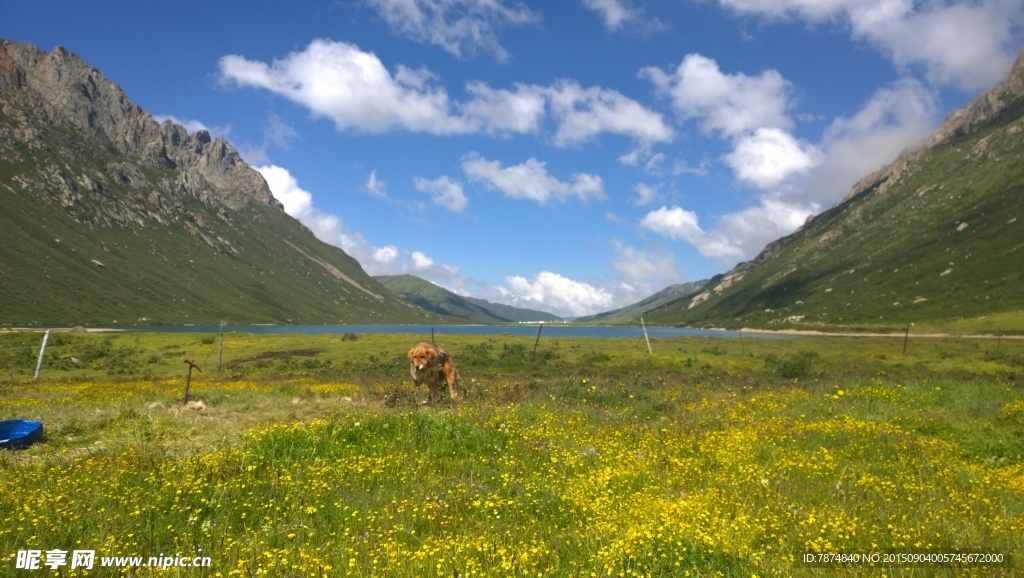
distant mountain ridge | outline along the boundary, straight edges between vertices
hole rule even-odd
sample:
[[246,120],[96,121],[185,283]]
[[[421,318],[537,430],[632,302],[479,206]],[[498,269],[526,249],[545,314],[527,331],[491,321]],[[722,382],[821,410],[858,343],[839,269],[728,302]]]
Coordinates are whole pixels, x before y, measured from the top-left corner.
[[457,317],[478,323],[499,323],[542,321],[557,321],[561,319],[551,313],[489,302],[478,298],[464,297],[411,274],[377,276],[376,279],[392,292],[403,299],[435,313]]
[[239,323],[440,322],[440,317],[393,297],[342,250],[318,241],[307,228],[286,214],[261,175],[249,166],[228,143],[201,130],[192,135],[174,122],[157,123],[150,114],[131,102],[121,88],[68,50],[59,47],[48,53],[30,45],[0,39],[0,323],[209,323],[224,319]]
[[648,313],[653,323],[739,327],[808,327],[837,326],[895,328],[916,321],[958,323],[983,317],[1024,329],[1024,216],[1024,50],[1005,80],[950,116],[922,146],[860,180],[837,205],[814,218],[792,234],[768,244],[755,259],[738,265],[696,296],[667,304]]
[[701,280],[679,284],[674,284],[636,303],[617,309],[575,319],[575,323],[599,323],[640,319],[648,311],[670,302],[692,295],[708,284],[710,280]]

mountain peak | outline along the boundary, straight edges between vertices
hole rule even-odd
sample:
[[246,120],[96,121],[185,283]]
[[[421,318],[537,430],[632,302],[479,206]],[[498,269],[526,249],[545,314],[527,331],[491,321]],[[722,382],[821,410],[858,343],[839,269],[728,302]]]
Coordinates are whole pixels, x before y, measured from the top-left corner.
[[0,39],[0,90],[19,100],[23,107],[51,125],[70,124],[121,154],[138,157],[143,166],[175,169],[179,173],[172,190],[200,198],[205,202],[218,202],[233,210],[253,201],[283,209],[282,205],[276,201],[263,177],[243,161],[237,151],[222,139],[214,138],[204,129],[190,136],[184,127],[168,122],[161,125],[148,113],[130,101],[122,88],[70,51],[59,46],[49,53],[32,46]]

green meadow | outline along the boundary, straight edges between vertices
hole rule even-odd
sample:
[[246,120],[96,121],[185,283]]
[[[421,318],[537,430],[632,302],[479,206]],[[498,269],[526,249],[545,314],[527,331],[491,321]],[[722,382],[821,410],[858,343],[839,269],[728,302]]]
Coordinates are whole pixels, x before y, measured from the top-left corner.
[[[412,388],[404,354],[422,335],[223,335],[184,333],[52,334],[38,381],[33,379],[42,334],[4,331],[0,335],[0,419],[40,419],[46,424],[45,442],[20,451],[0,451],[0,575],[317,577],[324,576],[851,576],[1020,575],[1024,548],[1024,340],[914,337],[849,337],[709,339],[654,339],[650,355],[642,339],[540,338],[507,336],[437,335],[452,353],[461,375],[461,397],[427,406],[427,390]],[[209,557],[206,567],[100,566],[100,557]],[[92,570],[45,567],[47,551],[94,550],[97,559]],[[18,551],[43,551],[39,570],[18,569]],[[188,404],[183,404],[188,359],[195,359]]]

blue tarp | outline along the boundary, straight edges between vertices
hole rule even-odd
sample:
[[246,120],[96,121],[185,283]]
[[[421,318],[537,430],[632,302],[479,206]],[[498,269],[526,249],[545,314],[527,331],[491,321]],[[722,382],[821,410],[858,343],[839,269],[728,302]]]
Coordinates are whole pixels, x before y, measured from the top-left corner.
[[0,422],[0,448],[5,449],[18,449],[27,447],[42,440],[44,431],[42,421],[36,421],[16,419],[17,420],[9,420]]

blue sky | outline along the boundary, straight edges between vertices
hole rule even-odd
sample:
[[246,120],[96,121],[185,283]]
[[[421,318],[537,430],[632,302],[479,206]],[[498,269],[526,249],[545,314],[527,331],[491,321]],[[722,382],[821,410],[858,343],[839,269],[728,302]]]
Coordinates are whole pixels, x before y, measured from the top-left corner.
[[413,273],[459,293],[570,316],[600,312],[635,302],[673,283],[708,278],[754,256],[766,245],[841,199],[855,181],[926,138],[947,115],[1002,79],[1024,43],[1024,5],[1018,0],[609,0],[381,0],[202,2],[0,0],[0,37],[44,47],[65,46],[120,85],[133,101],[156,116],[226,138],[264,176],[288,211],[325,241],[346,249],[371,274]]

